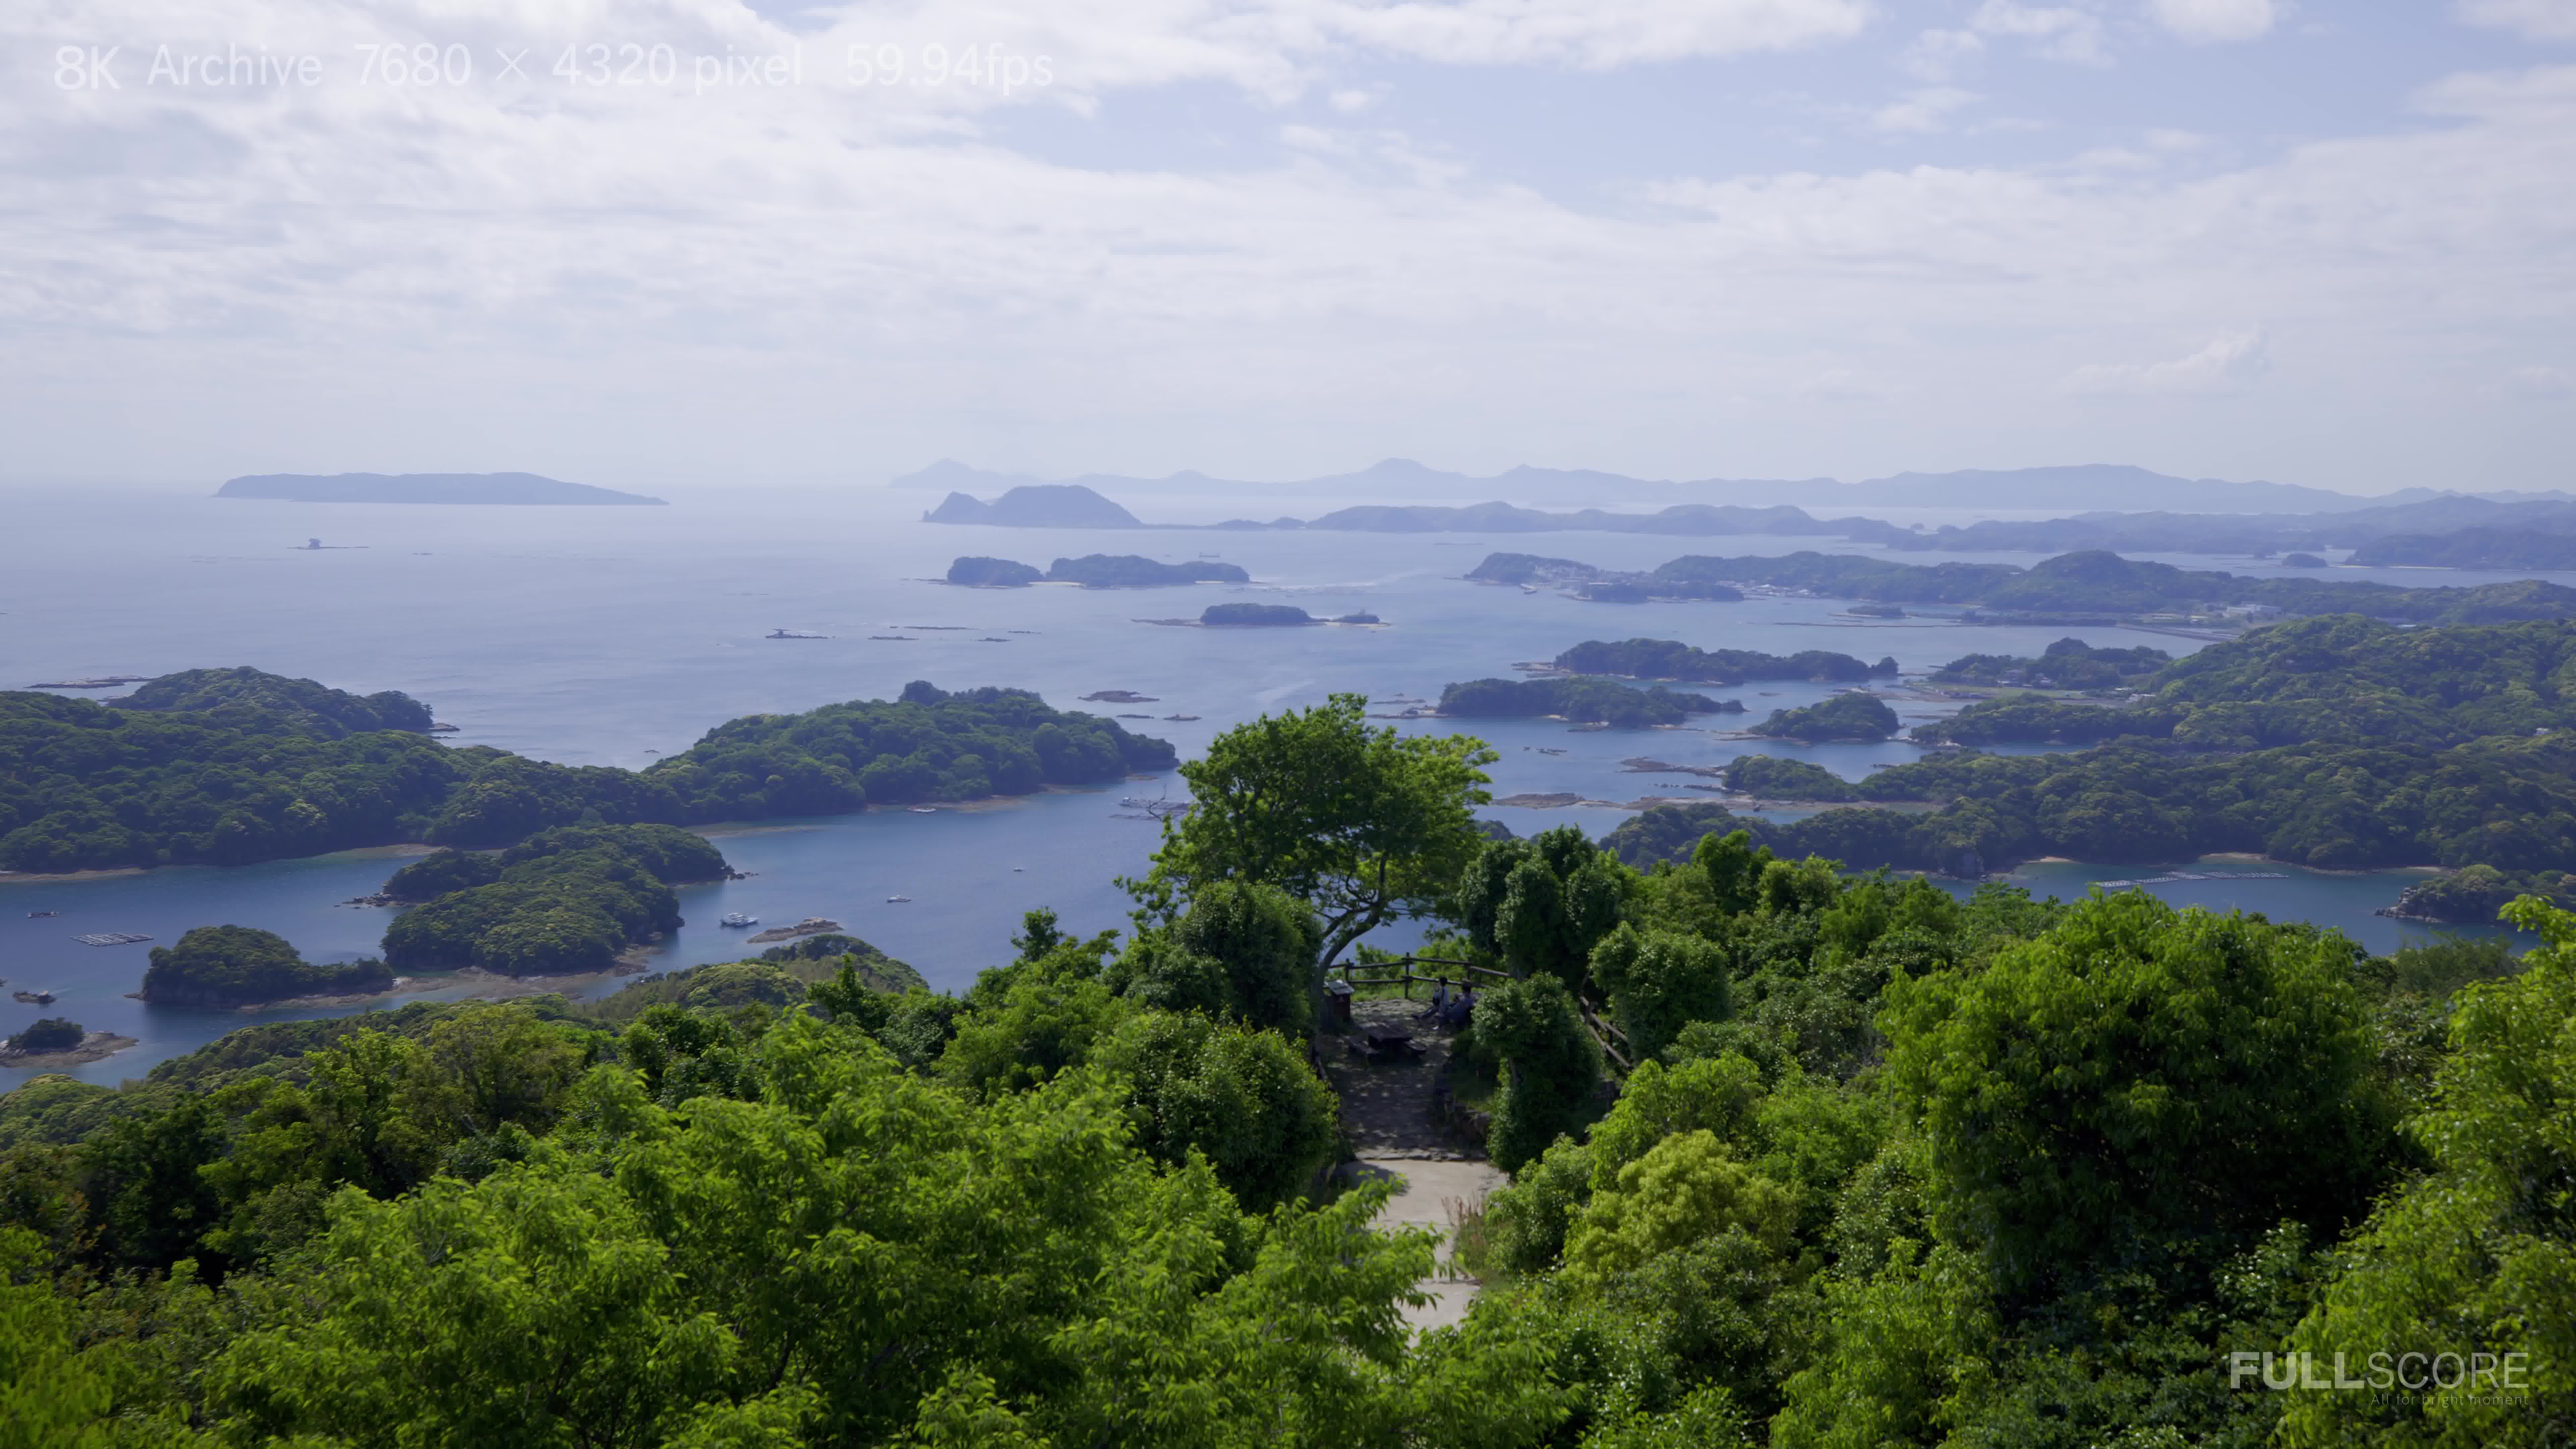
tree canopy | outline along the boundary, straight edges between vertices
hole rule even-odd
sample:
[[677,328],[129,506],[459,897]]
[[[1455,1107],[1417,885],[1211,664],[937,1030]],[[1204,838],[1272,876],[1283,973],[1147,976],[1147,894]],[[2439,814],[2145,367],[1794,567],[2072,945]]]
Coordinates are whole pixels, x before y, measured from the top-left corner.
[[1367,725],[1365,696],[1344,694],[1321,706],[1263,717],[1219,735],[1204,758],[1180,766],[1194,801],[1189,811],[1165,822],[1163,842],[1136,891],[1150,904],[1169,905],[1221,880],[1273,885],[1308,902],[1325,923],[1319,963],[1329,965],[1367,931],[1391,920],[1430,914],[1484,842],[1470,812],[1490,799],[1481,767],[1497,757],[1482,741],[1466,736],[1412,736]]

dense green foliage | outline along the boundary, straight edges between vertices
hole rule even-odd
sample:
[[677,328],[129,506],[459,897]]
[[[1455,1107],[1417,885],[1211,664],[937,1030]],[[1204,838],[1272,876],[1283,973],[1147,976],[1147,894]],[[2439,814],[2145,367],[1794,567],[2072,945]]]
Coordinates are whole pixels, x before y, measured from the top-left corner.
[[1875,797],[1873,784],[1849,782],[1813,762],[1769,755],[1744,755],[1728,763],[1723,777],[1727,790],[1766,799],[1831,802],[1855,801]]
[[2243,1242],[2287,1219],[2329,1236],[2389,1173],[2394,1112],[2369,1081],[2374,1043],[2351,974],[2357,951],[2338,935],[2173,910],[2136,891],[2086,904],[2042,939],[2005,950],[1973,978],[1937,974],[1890,989],[1891,1085],[1919,1113],[1942,1198],[1959,1218],[1947,1231],[1982,1244],[1991,1281],[2007,1291],[2030,1293],[2092,1275],[2145,1244],[2207,1233]]
[[1597,943],[1619,926],[1626,908],[1627,882],[1615,863],[1576,826],[1558,826],[1525,840],[1487,841],[1460,876],[1452,908],[1466,944],[1478,962],[1508,970],[1515,976],[1550,975],[1570,985],[1579,983]]
[[[2547,938],[2518,978],[2463,989],[2449,1024],[2449,1049],[2433,1075],[2431,1108],[2410,1124],[2410,1134],[2431,1160],[2431,1170],[2385,1200],[2352,1243],[2347,1265],[2300,1325],[2291,1346],[2315,1355],[2458,1355],[2447,1375],[2422,1361],[2391,1366],[2413,1393],[2298,1395],[2289,1407],[2282,1437],[2292,1444],[2539,1445],[2560,1440],[2576,1396],[2576,1213],[2576,1031],[2576,918],[2531,901],[2515,908],[2517,922]],[[2526,1395],[2500,1395],[2497,1375],[2472,1379],[2470,1355],[2524,1355]]]
[[2002,744],[2097,744],[2116,739],[2169,739],[2175,715],[2151,701],[2106,704],[2066,701],[2037,693],[2015,692],[1975,702],[1953,716],[1920,724],[1911,733],[1917,741],[1975,746]]
[[2576,624],[2558,622],[2406,629],[2349,615],[2302,620],[2266,628],[2173,662],[2141,683],[2148,697],[2124,711],[2069,705],[2042,708],[2010,697],[1973,706],[1953,719],[1919,728],[1915,737],[1971,743],[2099,740],[2107,729],[2199,747],[2251,748],[2304,743],[2439,746],[2576,725]]
[[1124,995],[1169,1012],[1197,1012],[1295,1036],[1312,1018],[1318,952],[1322,944],[1322,927],[1304,902],[1268,882],[1217,879],[1194,888],[1186,910],[1166,928],[1144,930],[1106,971],[1104,979]]
[[1330,965],[1362,935],[1384,922],[1432,914],[1485,841],[1470,811],[1490,800],[1482,767],[1496,758],[1481,740],[1463,736],[1410,736],[1366,724],[1366,696],[1337,694],[1325,705],[1257,720],[1219,736],[1204,759],[1181,766],[1196,808],[1167,821],[1148,876],[1130,884],[1149,910],[1168,915],[1201,890],[1223,879],[1274,886],[1304,901],[1322,918],[1324,933],[1319,965]]
[[1618,642],[1586,641],[1563,652],[1553,661],[1556,668],[1572,673],[1725,684],[1737,684],[1755,680],[1861,681],[1876,673],[1894,673],[1893,665],[1881,671],[1845,654],[1807,650],[1791,656],[1776,656],[1755,651],[1730,649],[1703,650],[1673,641],[1640,638]]
[[311,680],[286,678],[247,667],[186,670],[149,680],[125,697],[108,702],[113,708],[161,713],[185,712],[248,728],[288,729],[325,738],[385,730],[420,732],[432,728],[430,709],[400,691],[383,691],[364,697],[333,689]]
[[302,727],[303,712],[267,717],[243,703],[212,711],[140,711],[28,692],[0,692],[0,870],[51,871],[181,862],[234,864],[422,837],[456,787],[496,752],[453,751],[422,735],[401,730],[357,733]]
[[383,990],[392,984],[392,972],[383,961],[368,959],[337,966],[303,961],[285,939],[265,930],[229,925],[194,927],[170,947],[153,947],[139,993],[154,1004],[222,1008],[243,1006],[308,995],[349,994]]
[[1128,733],[1111,720],[1050,709],[1032,692],[987,688],[951,694],[916,681],[898,702],[869,701],[735,720],[644,772],[550,764],[483,747],[451,749],[412,731],[429,720],[402,696],[357,696],[243,669],[169,675],[136,692],[151,707],[134,709],[29,692],[0,692],[0,870],[50,871],[192,862],[232,864],[413,840],[471,849],[505,846],[552,825],[690,823],[855,810],[870,804],[1031,793],[1051,784],[1103,783],[1175,762],[1169,744]]
[[2576,877],[2565,871],[2545,870],[2507,872],[2485,864],[2474,864],[2409,885],[2389,913],[2400,917],[2459,924],[2493,924],[2506,906],[2523,895],[2535,896],[2562,907],[2576,906]]
[[918,681],[906,686],[901,701],[830,705],[798,715],[754,715],[717,727],[691,749],[649,768],[639,779],[672,793],[684,821],[841,812],[864,804],[969,799],[995,794],[1028,794],[1050,785],[1113,783],[1131,771],[1168,768],[1177,758],[1168,743],[1128,733],[1112,720],[1051,709],[1033,692],[994,688],[947,692]]
[[1863,692],[1838,693],[1810,707],[1774,710],[1769,717],[1752,728],[1752,734],[1814,742],[1833,740],[1875,741],[1891,737],[1899,727],[1898,716],[1882,701]]
[[2051,644],[2036,658],[1972,653],[1947,663],[1930,676],[1931,682],[1979,685],[2009,684],[2073,690],[2111,688],[2155,673],[2172,662],[2168,652],[2143,645],[2127,648],[2090,646],[2070,636]]
[[[2537,623],[2402,630],[2345,615],[2269,627],[2171,664],[2146,681],[2154,692],[2125,708],[2005,695],[1915,731],[1917,737],[1969,741],[2048,739],[2111,743],[2082,753],[2002,758],[1958,751],[1874,772],[1863,789],[1747,762],[1739,789],[1780,798],[1916,802],[1929,810],[1833,810],[1789,825],[1737,820],[1717,805],[1659,806],[1613,831],[1609,842],[1629,862],[1685,858],[1700,835],[1742,826],[1783,854],[1819,853],[1860,866],[1886,865],[1970,874],[2047,854],[2100,862],[2174,862],[2219,852],[2250,852],[2312,867],[2487,866],[2540,889],[2576,855],[2576,750],[2568,742],[2576,699],[2563,694],[2576,637],[2569,624]],[[2466,904],[2420,913],[2467,920]],[[2427,902],[2467,893],[2432,885]],[[2478,903],[2487,919],[2503,898]],[[2484,889],[2512,889],[2479,876]]]
[[832,1014],[864,1004],[860,997],[837,998],[834,991],[845,988],[873,996],[898,996],[927,990],[919,971],[858,938],[827,932],[770,949],[750,961],[711,964],[635,977],[613,994],[580,1007],[581,1015],[621,1026],[663,1006],[728,1013],[753,1004],[778,1009],[811,1000]]
[[384,936],[387,962],[400,971],[476,968],[507,975],[544,975],[605,971],[625,947],[651,940],[683,923],[665,870],[684,871],[683,881],[727,873],[721,856],[701,838],[667,826],[567,827],[541,832],[500,855],[500,870],[493,880],[436,897],[397,916]]
[[[2526,900],[2511,912],[2549,944],[2517,963],[2499,942],[2441,941],[2373,959],[2334,932],[2099,893],[2067,905],[1989,884],[1966,896],[1765,847],[1821,823],[1689,835],[1680,856],[1639,872],[1569,828],[1489,843],[1466,822],[1487,753],[1473,741],[1394,737],[1349,697],[1228,732],[1194,778],[1203,828],[1172,825],[1131,936],[1068,937],[1048,911],[1025,916],[1013,958],[957,997],[871,991],[852,946],[674,973],[587,1011],[550,998],[251,1027],[118,1090],[43,1076],[0,1101],[0,1413],[21,1441],[109,1445],[712,1444],[1269,1445],[1588,1449],[1657,1446],[2559,1444],[2576,1403],[2576,918]],[[1483,991],[1451,1061],[1457,1089],[1490,1091],[1489,1153],[1514,1180],[1460,1219],[1456,1250],[1485,1283],[1461,1327],[1412,1334],[1399,1315],[1433,1265],[1430,1234],[1369,1225],[1385,1189],[1331,1190],[1337,1106],[1311,1066],[1302,1010],[1337,923],[1405,911],[1444,919],[1447,943],[1513,978]],[[503,866],[505,874],[605,853],[595,837]],[[2275,1387],[2370,1373],[2384,1354],[2398,1377],[2354,1390]]]
[[2556,737],[2486,742],[2451,750],[2308,746],[2211,757],[2177,756],[2124,743],[2072,754],[2028,756],[1939,755],[1872,773],[1868,792],[1877,800],[1936,802],[1931,810],[1836,808],[1787,825],[1734,817],[1716,803],[1654,807],[1613,830],[1607,842],[1631,863],[1684,857],[1701,834],[1743,827],[1784,853],[1826,852],[1855,865],[1935,869],[1969,876],[2045,855],[2111,863],[2172,863],[2225,852],[2253,853],[2296,864],[2334,868],[2491,864],[2508,871],[2553,870],[2576,854],[2576,754]]
[[1657,688],[1638,689],[1594,676],[1560,675],[1517,681],[1493,678],[1455,683],[1445,686],[1438,705],[1441,715],[1461,718],[1555,716],[1578,722],[1600,722],[1623,728],[1678,725],[1691,715],[1741,711],[1741,702],[1715,700],[1695,692]]

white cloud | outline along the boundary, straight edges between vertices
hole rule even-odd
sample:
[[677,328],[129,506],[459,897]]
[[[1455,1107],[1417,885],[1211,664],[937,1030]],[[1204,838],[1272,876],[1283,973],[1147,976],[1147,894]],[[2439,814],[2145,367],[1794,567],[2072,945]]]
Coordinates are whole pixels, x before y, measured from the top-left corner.
[[1364,0],[1280,0],[1281,7],[1316,28],[1361,45],[1443,62],[1479,64],[1540,63],[1599,69],[1635,62],[1736,55],[1850,38],[1866,25],[1871,8],[1866,0],[1465,0],[1370,3]]
[[2576,0],[2457,0],[2456,11],[2467,23],[2512,31],[2527,38],[2541,40],[2576,40]]
[[2258,38],[2272,30],[2281,9],[2273,0],[2148,0],[2147,12],[2164,29],[2182,39],[2198,43],[2242,42]]
[[1931,84],[1947,83],[1979,57],[1984,49],[1983,39],[1972,30],[1929,29],[1922,32],[1910,43],[1899,61],[1900,66],[1918,79]]
[[1986,35],[2008,37],[2030,42],[2034,51],[2045,58],[2084,64],[2107,64],[2106,29],[2099,16],[2076,6],[2035,6],[2019,4],[2014,0],[1985,0],[1969,23],[1974,30]]
[[2528,366],[2516,370],[2508,376],[2509,387],[2519,396],[2530,399],[2551,400],[2576,396],[2576,377],[2559,368],[2544,366]]
[[2144,364],[2097,364],[2078,367],[2059,384],[2062,391],[2076,395],[2205,395],[2239,391],[2257,381],[2269,368],[2266,339],[2259,330],[2224,334],[2189,355],[2168,361]]
[[[1554,460],[1684,475],[1723,442],[1733,468],[1810,472],[1921,465],[1930,438],[1965,465],[2014,447],[2152,460],[2169,439],[2111,432],[2131,413],[2048,392],[2224,390],[2255,377],[2262,350],[2233,331],[2258,318],[2299,343],[2300,365],[2264,383],[2261,427],[2215,419],[2190,441],[2219,473],[2239,443],[2279,477],[2295,453],[2400,481],[2428,450],[2493,457],[2477,407],[2507,407],[2491,339],[2517,337],[2512,359],[2565,357],[2576,277],[2575,66],[2458,77],[2421,98],[2439,121],[2148,170],[2048,162],[1678,176],[1603,207],[1568,205],[1369,130],[1282,135],[1276,113],[1244,125],[1247,149],[1208,171],[1012,151],[994,112],[1184,79],[1330,96],[1335,12],[1109,0],[1086,12],[1000,13],[982,33],[929,11],[806,32],[808,84],[789,90],[571,87],[544,75],[575,19],[536,36],[503,0],[441,0],[441,33],[476,48],[537,43],[537,81],[428,92],[334,82],[309,92],[214,95],[130,86],[119,94],[0,89],[0,425],[17,467],[114,467],[139,456],[236,470],[389,466],[467,438],[489,467],[723,455],[729,476],[789,462],[851,471],[973,449],[980,428],[1006,429],[1079,465],[1258,470],[1373,430],[1396,452],[1520,448],[1586,427]],[[89,0],[100,40],[236,32],[342,59],[413,12],[318,0]],[[1055,87],[1021,94],[821,84],[845,44],[968,38],[1055,60]],[[1805,379],[1818,397],[1859,379],[1891,388],[1881,426],[1844,436],[1721,399],[1776,398]],[[757,51],[794,42],[727,0],[662,0],[662,35],[687,49]],[[0,51],[45,55],[62,37],[0,6]],[[2529,448],[2565,456],[2564,409],[2525,409]],[[1602,440],[1669,453],[1621,460],[1585,450]]]
[[1982,99],[1977,94],[1952,87],[1931,87],[1913,90],[1900,101],[1878,109],[1869,117],[1873,129],[1890,134],[1920,134],[1943,130],[1951,113]]

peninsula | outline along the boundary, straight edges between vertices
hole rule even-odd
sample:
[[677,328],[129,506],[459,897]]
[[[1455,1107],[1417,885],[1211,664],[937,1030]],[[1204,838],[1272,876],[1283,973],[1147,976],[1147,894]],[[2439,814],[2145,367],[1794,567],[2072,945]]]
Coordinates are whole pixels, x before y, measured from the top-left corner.
[[217,490],[216,497],[306,502],[477,505],[560,505],[667,506],[664,499],[517,472],[480,474],[430,474],[246,475],[230,479]]

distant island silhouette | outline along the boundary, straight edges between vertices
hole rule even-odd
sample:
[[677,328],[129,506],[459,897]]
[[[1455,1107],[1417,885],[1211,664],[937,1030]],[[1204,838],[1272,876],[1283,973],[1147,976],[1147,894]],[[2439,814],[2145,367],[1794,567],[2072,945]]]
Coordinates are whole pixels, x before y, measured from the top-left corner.
[[216,497],[311,502],[519,505],[667,505],[663,499],[517,472],[480,474],[405,474],[347,473],[335,475],[246,475],[228,480],[217,490]]

